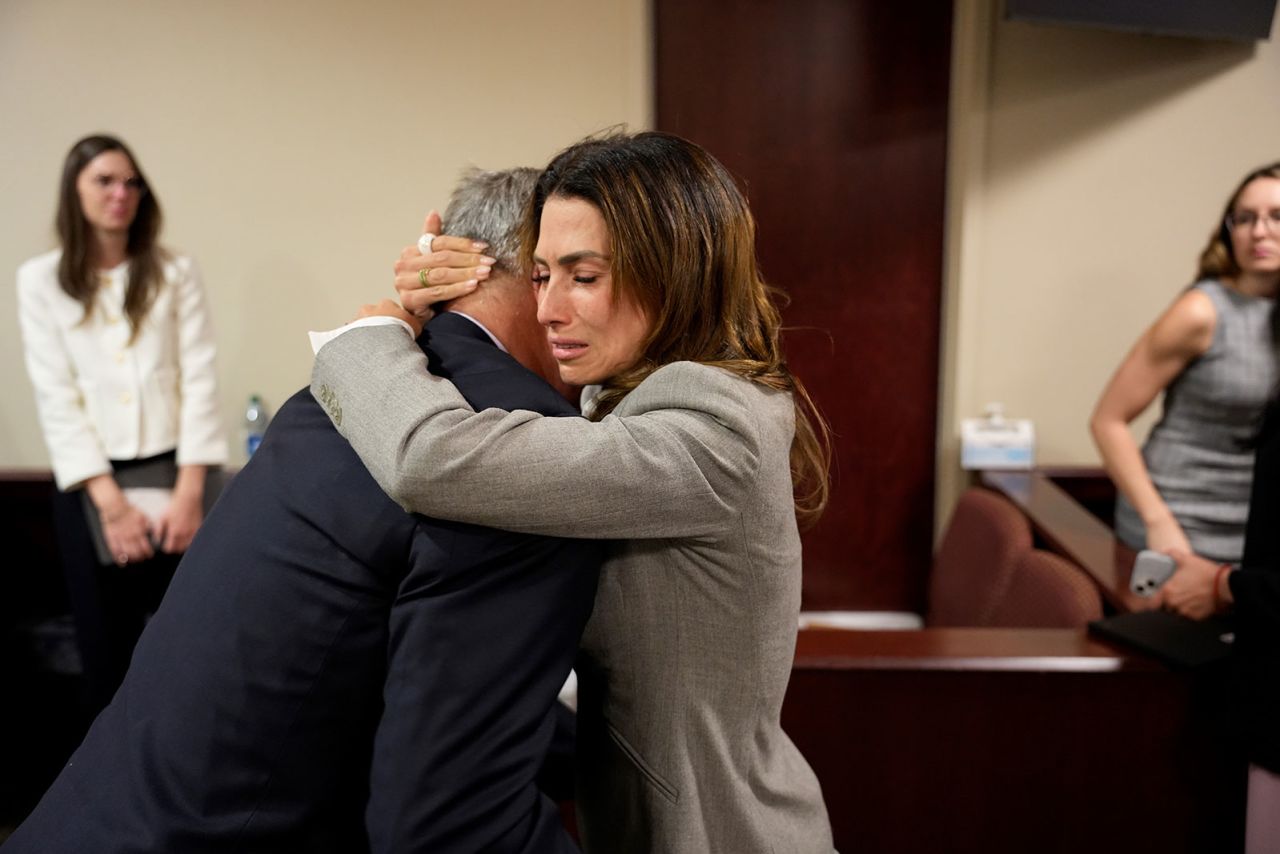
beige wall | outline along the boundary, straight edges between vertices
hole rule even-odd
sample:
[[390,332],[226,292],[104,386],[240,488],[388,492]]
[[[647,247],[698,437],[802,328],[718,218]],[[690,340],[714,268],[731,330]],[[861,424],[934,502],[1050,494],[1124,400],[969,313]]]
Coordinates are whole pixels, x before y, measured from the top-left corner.
[[[1037,460],[1046,464],[1094,464],[1098,461],[1086,429],[1087,415],[1106,381],[1138,335],[1192,278],[1196,258],[1236,180],[1255,165],[1280,159],[1280,41],[1243,45],[1001,21],[986,0],[958,0],[953,82],[952,146],[949,179],[947,304],[942,367],[939,442],[939,518],[944,521],[961,479],[958,467],[958,419],[978,415],[988,401],[1002,401],[1007,415],[1034,418],[1038,434]],[[1143,433],[1154,410],[1141,421]]]
[[618,123],[648,127],[651,97],[648,4],[643,0],[477,0],[462,5],[434,0],[371,0],[365,3],[233,0],[204,3],[157,0],[3,0],[0,4],[0,281],[9,282],[0,303],[0,467],[47,467],[18,337],[12,272],[23,259],[53,246],[52,221],[57,175],[68,146],[82,134],[106,129],[131,143],[165,207],[167,244],[193,254],[205,272],[220,342],[219,375],[229,434],[234,438],[244,400],[257,391],[275,407],[308,380],[311,361],[305,332],[348,320],[360,303],[390,295],[390,266],[402,246],[413,241],[428,205],[442,205],[457,173],[469,163],[491,168],[542,164],[559,148],[592,131]]
[[[538,163],[580,135],[620,121],[639,128],[651,122],[648,4],[643,0],[481,0],[467,5],[389,0],[361,4],[231,0],[207,4],[135,0],[6,0],[0,4],[0,183],[0,270],[11,271],[25,258],[50,246],[55,177],[68,144],[83,133],[105,128],[132,143],[166,206],[168,244],[193,253],[205,270],[219,332],[222,399],[232,436],[243,400],[255,390],[275,406],[306,381],[311,360],[303,332],[346,320],[358,304],[389,293],[389,263],[416,231],[425,206],[442,203],[458,170],[469,163],[492,167]],[[1132,341],[1189,278],[1196,252],[1232,182],[1251,165],[1280,157],[1280,44],[1239,45],[1002,22],[992,0],[957,0],[947,277],[939,430],[939,519],[962,481],[956,462],[958,421],[998,399],[1011,415],[1035,418],[1042,463],[1091,463],[1096,460],[1083,423],[1097,393]],[[0,467],[47,465],[23,369],[11,286],[0,307]]]

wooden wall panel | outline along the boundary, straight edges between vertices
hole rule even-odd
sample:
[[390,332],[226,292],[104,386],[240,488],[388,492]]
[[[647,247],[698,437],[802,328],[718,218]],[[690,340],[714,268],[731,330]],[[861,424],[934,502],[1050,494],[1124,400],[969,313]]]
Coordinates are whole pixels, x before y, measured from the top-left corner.
[[65,613],[68,608],[53,522],[52,498],[55,488],[50,471],[0,471],[0,539],[6,550],[0,577],[0,673],[4,677],[0,717],[0,838],[5,827],[16,826],[34,806],[80,740],[89,722],[81,719],[79,700],[80,678],[51,671],[41,655],[49,650],[30,632],[33,625]]
[[67,611],[67,601],[53,521],[53,497],[55,490],[52,474],[46,470],[0,470],[0,533],[6,546],[5,571],[0,574],[0,631],[6,631],[21,622],[42,619]]
[[805,539],[804,607],[921,609],[930,558],[940,318],[951,3],[939,0],[887,3],[876,0],[746,0],[654,1],[656,126],[704,144],[744,183],[759,224],[759,252],[765,276],[792,296],[785,313],[789,359],[831,422],[835,435],[834,497],[826,517]]
[[1070,854],[1077,852],[1224,852],[1243,850],[1245,759],[1228,744],[1231,728],[1222,701],[1225,672],[1220,668],[1177,671],[1087,638],[1081,629],[928,629],[916,632],[801,632],[782,723],[812,766],[822,786],[838,851],[909,853]]

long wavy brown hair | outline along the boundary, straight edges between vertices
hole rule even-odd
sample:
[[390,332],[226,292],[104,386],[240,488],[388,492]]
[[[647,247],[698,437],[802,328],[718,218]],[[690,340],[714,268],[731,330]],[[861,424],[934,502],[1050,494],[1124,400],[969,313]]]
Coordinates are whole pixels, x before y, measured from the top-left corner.
[[129,228],[126,252],[130,261],[124,308],[130,328],[130,344],[135,338],[162,282],[165,254],[157,242],[162,223],[161,207],[136,158],[123,141],[111,136],[98,134],[85,137],[74,144],[65,158],[60,185],[55,227],[62,248],[57,277],[64,292],[83,305],[85,321],[90,315],[99,283],[91,253],[90,227],[84,216],[76,184],[80,174],[90,161],[106,151],[119,151],[127,157],[142,184],[137,213]]
[[650,132],[635,134],[614,133],[581,141],[557,155],[539,177],[524,224],[521,241],[527,258],[532,258],[544,204],[551,197],[583,199],[602,213],[611,241],[611,272],[621,297],[639,305],[652,322],[638,363],[607,380],[591,417],[602,418],[657,368],[676,361],[691,361],[722,368],[769,388],[791,392],[795,403],[795,435],[790,453],[797,520],[805,528],[815,522],[825,507],[829,491],[830,441],[827,426],[801,382],[787,367],[781,344],[781,317],[774,298],[777,292],[759,275],[755,250],[755,222],[743,193],[725,168],[702,147],[674,135]]

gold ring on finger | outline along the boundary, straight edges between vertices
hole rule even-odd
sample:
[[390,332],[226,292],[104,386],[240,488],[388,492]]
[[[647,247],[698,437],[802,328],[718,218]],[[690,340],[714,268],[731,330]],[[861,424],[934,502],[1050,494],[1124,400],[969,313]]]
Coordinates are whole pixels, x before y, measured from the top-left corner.
[[429,268],[424,267],[419,272],[418,278],[423,287],[427,287],[429,283],[428,282]]

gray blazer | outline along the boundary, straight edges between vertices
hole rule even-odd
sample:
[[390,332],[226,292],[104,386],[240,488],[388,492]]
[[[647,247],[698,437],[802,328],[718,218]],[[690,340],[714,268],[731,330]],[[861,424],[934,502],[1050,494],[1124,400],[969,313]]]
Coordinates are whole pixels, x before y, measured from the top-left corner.
[[817,778],[780,726],[780,709],[792,666],[800,598],[800,546],[793,513],[789,453],[794,427],[792,398],[720,370],[692,363],[672,363],[653,373],[601,422],[545,418],[530,412],[472,411],[450,383],[430,376],[421,352],[399,327],[368,327],[351,330],[323,347],[316,360],[311,389],[391,498],[413,512],[530,533],[621,539],[606,562],[579,661],[579,811],[584,848],[603,852],[832,852],[830,827]]

